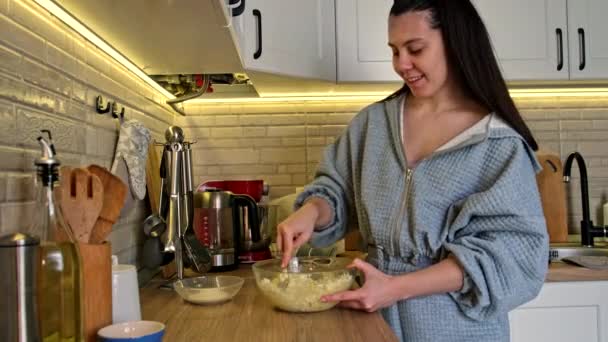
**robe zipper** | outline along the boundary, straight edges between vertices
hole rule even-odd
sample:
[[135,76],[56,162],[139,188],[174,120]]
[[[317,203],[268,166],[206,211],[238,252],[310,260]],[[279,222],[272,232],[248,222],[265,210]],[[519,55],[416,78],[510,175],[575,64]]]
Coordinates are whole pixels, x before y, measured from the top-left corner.
[[401,206],[398,215],[396,219],[396,223],[393,227],[393,237],[392,235],[393,243],[393,254],[397,256],[401,256],[400,245],[400,238],[403,224],[402,223],[403,217],[405,214],[407,206],[409,195],[411,182],[414,170],[412,169],[406,168],[406,176],[404,194],[401,201]]

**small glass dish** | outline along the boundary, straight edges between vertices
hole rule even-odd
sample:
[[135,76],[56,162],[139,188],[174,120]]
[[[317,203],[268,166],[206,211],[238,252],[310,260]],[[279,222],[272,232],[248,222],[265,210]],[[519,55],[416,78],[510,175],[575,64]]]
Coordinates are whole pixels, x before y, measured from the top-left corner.
[[244,279],[236,276],[218,275],[208,275],[199,277],[177,280],[174,284],[174,288],[179,295],[186,301],[196,304],[213,304],[225,302],[231,300],[239,291],[244,283]]

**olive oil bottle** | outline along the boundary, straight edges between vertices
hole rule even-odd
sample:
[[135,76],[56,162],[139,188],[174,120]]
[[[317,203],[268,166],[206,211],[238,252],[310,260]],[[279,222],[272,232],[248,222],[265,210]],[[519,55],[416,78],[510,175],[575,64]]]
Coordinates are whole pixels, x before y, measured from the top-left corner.
[[35,164],[37,169],[38,193],[36,210],[38,214],[33,233],[39,235],[41,240],[41,248],[39,268],[38,302],[41,337],[43,342],[77,342],[84,341],[83,327],[82,294],[82,263],[77,244],[71,229],[65,222],[61,213],[58,201],[53,190],[59,181],[58,170],[60,163],[55,157],[56,153],[52,142],[50,132],[44,131],[48,133],[48,140],[42,137],[38,138],[42,151],[42,157],[36,160]]

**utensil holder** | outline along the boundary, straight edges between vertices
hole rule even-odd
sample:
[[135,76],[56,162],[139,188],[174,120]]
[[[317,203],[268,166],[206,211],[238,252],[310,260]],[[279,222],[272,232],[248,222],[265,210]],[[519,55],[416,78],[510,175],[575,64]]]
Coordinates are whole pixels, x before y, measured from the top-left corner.
[[112,280],[111,275],[112,270],[111,261],[111,245],[108,241],[101,244],[91,244],[79,242],[78,244],[82,259],[82,265],[83,287],[82,291],[83,313],[83,320],[85,339],[88,342],[93,342],[97,341],[97,331],[102,328],[112,324],[112,291],[111,284]]

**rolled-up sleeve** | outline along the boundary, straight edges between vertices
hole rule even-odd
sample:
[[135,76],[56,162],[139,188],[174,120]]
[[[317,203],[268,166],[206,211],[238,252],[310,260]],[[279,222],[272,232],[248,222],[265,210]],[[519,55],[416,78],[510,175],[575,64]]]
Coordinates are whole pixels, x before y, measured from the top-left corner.
[[483,191],[474,194],[453,205],[448,212],[446,227],[448,234],[443,247],[458,260],[464,271],[464,286],[459,290],[450,293],[464,314],[472,319],[479,320],[490,319],[507,313],[518,306],[536,297],[544,282],[548,266],[548,235],[535,177],[536,162],[530,151],[522,143],[514,145],[509,155],[499,157],[500,165],[489,165],[487,171],[495,174],[493,184]]

